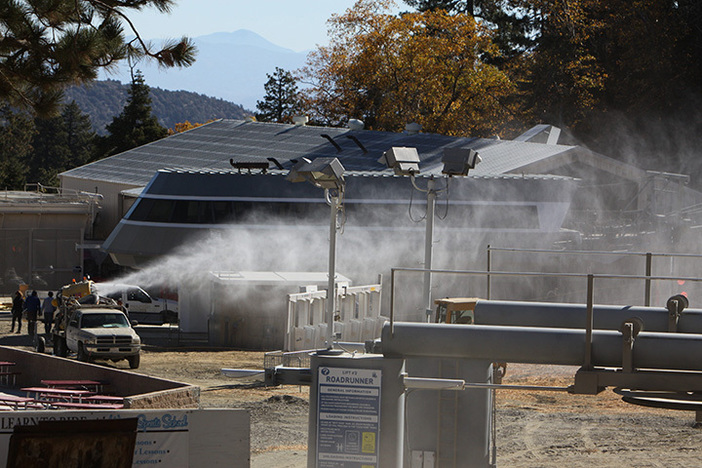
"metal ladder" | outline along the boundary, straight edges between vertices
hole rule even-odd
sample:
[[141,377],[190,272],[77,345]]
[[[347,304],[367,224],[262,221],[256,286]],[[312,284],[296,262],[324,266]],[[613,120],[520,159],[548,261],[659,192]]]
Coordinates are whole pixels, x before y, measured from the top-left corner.
[[[437,419],[437,445],[436,468],[456,468],[457,464],[457,439],[458,417],[458,392],[449,390],[438,390],[438,396]],[[443,378],[457,378],[458,374],[458,364],[457,360],[440,360],[439,365],[439,375]]]

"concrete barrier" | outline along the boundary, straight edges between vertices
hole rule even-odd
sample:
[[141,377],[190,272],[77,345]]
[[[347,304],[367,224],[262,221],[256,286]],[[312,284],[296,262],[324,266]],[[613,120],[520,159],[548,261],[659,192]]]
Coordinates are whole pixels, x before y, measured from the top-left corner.
[[105,391],[115,395],[125,397],[125,406],[129,404],[136,408],[199,408],[200,387],[188,384],[103,366],[4,346],[0,346],[0,361],[15,362],[14,371],[19,372],[16,378],[15,388],[41,386],[40,380],[95,380],[107,383]]
[[124,398],[124,409],[142,409],[165,408],[199,408],[200,387],[192,386],[178,388],[148,393]]

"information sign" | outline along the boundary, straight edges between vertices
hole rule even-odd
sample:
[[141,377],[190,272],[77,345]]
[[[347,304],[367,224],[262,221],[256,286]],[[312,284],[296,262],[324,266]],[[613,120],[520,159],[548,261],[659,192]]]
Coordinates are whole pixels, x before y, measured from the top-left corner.
[[335,368],[321,366],[318,371],[317,458],[317,468],[378,468],[378,461],[380,410],[381,371],[373,369]]

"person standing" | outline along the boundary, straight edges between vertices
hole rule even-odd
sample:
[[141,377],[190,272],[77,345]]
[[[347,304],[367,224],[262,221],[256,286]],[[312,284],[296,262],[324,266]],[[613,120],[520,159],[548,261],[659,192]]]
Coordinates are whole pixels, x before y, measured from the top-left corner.
[[45,330],[45,334],[48,335],[50,332],[54,314],[56,308],[53,304],[53,292],[48,292],[48,297],[45,298],[42,304],[42,312]]
[[27,312],[28,330],[29,336],[35,336],[36,330],[36,324],[41,307],[41,303],[37,295],[37,291],[35,289],[30,296],[26,299],[25,304],[25,308]]
[[10,333],[14,332],[15,322],[16,320],[17,324],[17,331],[18,335],[21,331],[22,321],[22,314],[24,306],[24,302],[22,294],[19,290],[17,290],[13,299],[12,312],[12,323]]

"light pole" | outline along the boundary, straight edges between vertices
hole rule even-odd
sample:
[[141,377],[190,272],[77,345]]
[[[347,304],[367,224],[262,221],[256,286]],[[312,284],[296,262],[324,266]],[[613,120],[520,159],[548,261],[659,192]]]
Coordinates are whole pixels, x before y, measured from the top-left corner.
[[[419,172],[419,157],[416,148],[400,147],[394,147],[384,153],[379,162],[384,163],[389,168],[393,169],[396,175],[409,176],[415,189],[427,194],[426,222],[425,236],[424,277],[423,300],[425,305],[426,321],[430,323],[433,307],[431,294],[432,284],[432,276],[431,272],[432,266],[435,205],[437,193],[444,190],[437,190],[434,175],[430,176],[425,190],[417,185],[415,177]],[[443,166],[442,173],[449,177],[458,176],[466,176],[470,169],[474,169],[475,165],[481,162],[481,158],[477,152],[471,149],[461,148],[445,148],[442,160]]]
[[329,262],[326,317],[327,321],[327,334],[326,345],[330,350],[333,346],[334,333],[333,332],[336,291],[335,284],[336,238],[338,214],[343,204],[345,182],[343,177],[344,169],[338,158],[324,157],[311,160],[304,158],[292,167],[287,177],[290,182],[301,182],[306,181],[324,190],[325,198],[331,209],[329,243]]

